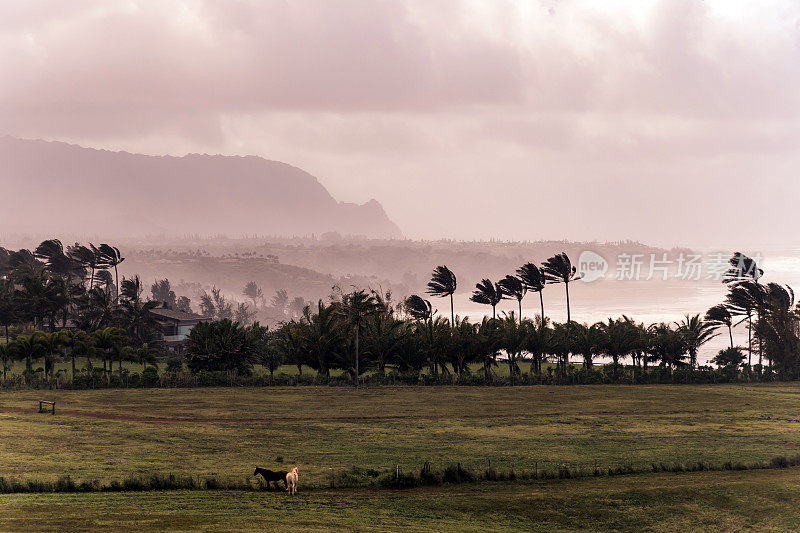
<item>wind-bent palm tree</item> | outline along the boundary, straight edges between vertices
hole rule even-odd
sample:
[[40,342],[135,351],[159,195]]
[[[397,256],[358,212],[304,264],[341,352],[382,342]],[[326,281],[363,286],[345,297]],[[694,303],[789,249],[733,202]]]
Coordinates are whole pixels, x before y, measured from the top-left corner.
[[541,269],[536,265],[532,263],[526,263],[516,271],[517,275],[524,285],[527,291],[538,293],[540,298],[541,316],[543,320],[545,317],[542,292],[545,287],[546,279]]
[[428,284],[427,293],[435,296],[444,297],[449,296],[451,305],[451,326],[455,327],[453,296],[457,288],[457,280],[455,274],[445,265],[435,267],[437,268],[433,271],[431,280]]
[[245,284],[243,291],[243,295],[251,299],[252,299],[254,309],[258,309],[258,300],[263,299],[263,292],[262,290],[255,281],[250,281]]
[[105,244],[101,244],[97,250],[101,263],[109,268],[113,267],[115,271],[116,299],[118,302],[119,298],[120,290],[118,272],[118,267],[125,259],[121,254],[118,248]]
[[567,314],[567,323],[571,322],[569,291],[569,282],[580,278],[579,274],[578,276],[576,267],[572,265],[570,260],[566,253],[562,252],[546,260],[542,266],[542,270],[547,281],[554,283],[565,283]]
[[[77,245],[69,248],[68,253],[72,259],[78,262],[86,269],[90,270],[90,283],[89,287],[90,291],[94,284],[95,273],[98,268],[101,268],[100,261],[99,252],[96,247],[90,244],[90,247],[75,244]],[[83,282],[85,284],[85,278]]]
[[734,344],[732,335],[733,317],[727,307],[721,303],[708,309],[705,316],[706,321],[717,327],[725,326],[729,329],[730,348],[734,348]]
[[762,305],[764,297],[764,290],[762,286],[754,281],[745,281],[736,284],[731,287],[726,298],[726,305],[731,315],[743,317],[742,321],[747,320],[748,324],[748,369],[752,368],[752,350],[753,316],[757,314]]
[[378,301],[373,294],[368,293],[362,289],[343,295],[342,300],[338,305],[338,311],[341,316],[348,325],[353,328],[355,335],[354,353],[355,357],[355,382],[358,386],[360,377],[359,362],[359,340],[361,329],[363,328],[366,318],[380,311],[380,306]]
[[686,347],[690,357],[690,367],[695,368],[697,361],[697,354],[700,347],[713,338],[717,336],[715,324],[702,319],[699,314],[692,316],[687,314],[681,322],[676,324],[679,330],[684,336]]
[[765,287],[763,300],[756,328],[759,341],[759,366],[763,353],[769,362],[769,368],[776,364],[781,370],[797,375],[800,365],[800,339],[798,335],[798,318],[794,292],[789,286],[785,286],[775,283],[768,283]]
[[139,346],[149,341],[157,329],[158,325],[151,311],[159,306],[159,301],[143,301],[141,297],[142,289],[140,277],[136,274],[132,279],[124,278],[122,284],[122,301],[119,307],[120,322],[124,325],[132,340]]
[[271,302],[272,306],[278,310],[280,314],[285,314],[285,310],[287,305],[288,305],[289,299],[287,291],[284,289],[276,290],[276,294],[272,297]]
[[727,284],[736,283],[744,281],[751,281],[758,283],[759,278],[763,275],[764,271],[758,267],[756,260],[740,252],[735,252],[729,260],[730,267],[723,276],[722,282]]
[[431,302],[422,298],[417,295],[410,295],[404,302],[404,309],[413,319],[425,322],[431,319],[433,312]]
[[527,290],[520,278],[508,274],[507,276],[498,282],[498,283],[504,295],[510,298],[514,298],[518,301],[519,315],[519,321],[522,322],[522,311],[521,302],[525,295]]
[[34,252],[35,256],[44,261],[49,271],[58,276],[64,279],[69,279],[75,270],[75,261],[65,253],[64,247],[60,240],[56,239],[51,239],[41,242]]
[[470,299],[473,302],[492,306],[492,318],[496,318],[496,305],[503,299],[503,292],[500,286],[488,279],[484,279],[476,285],[476,289],[473,293]]

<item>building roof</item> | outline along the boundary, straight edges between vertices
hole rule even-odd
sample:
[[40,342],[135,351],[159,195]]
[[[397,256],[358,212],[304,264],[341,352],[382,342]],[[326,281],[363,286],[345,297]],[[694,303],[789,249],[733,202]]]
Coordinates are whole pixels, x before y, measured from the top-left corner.
[[209,319],[206,317],[192,313],[187,313],[176,309],[160,308],[156,308],[149,311],[158,318],[183,322],[197,322]]

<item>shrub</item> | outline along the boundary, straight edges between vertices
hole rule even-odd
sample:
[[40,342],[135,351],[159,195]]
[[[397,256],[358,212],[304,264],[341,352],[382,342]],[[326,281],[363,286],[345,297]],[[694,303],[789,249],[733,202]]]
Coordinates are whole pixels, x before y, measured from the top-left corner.
[[159,383],[159,374],[157,368],[152,366],[148,366],[143,370],[141,377],[141,381],[143,385],[147,387],[151,387]]

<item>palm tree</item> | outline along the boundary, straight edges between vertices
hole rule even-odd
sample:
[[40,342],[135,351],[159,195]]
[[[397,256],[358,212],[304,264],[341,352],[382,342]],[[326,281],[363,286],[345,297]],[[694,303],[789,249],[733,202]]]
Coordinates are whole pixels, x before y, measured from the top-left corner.
[[243,295],[251,299],[252,299],[254,309],[257,309],[258,305],[258,300],[263,298],[263,292],[262,290],[255,281],[250,281],[245,284],[243,291]]
[[435,267],[437,268],[433,271],[431,280],[428,284],[427,293],[435,296],[444,297],[449,296],[451,305],[451,326],[455,327],[454,307],[453,296],[456,291],[457,285],[457,280],[455,274],[445,265]]
[[729,260],[730,267],[723,276],[722,281],[727,284],[736,283],[743,281],[751,281],[758,283],[759,278],[763,275],[764,271],[758,267],[756,260],[740,252],[735,252]]
[[542,270],[547,281],[554,283],[565,283],[567,311],[567,323],[571,322],[569,291],[568,286],[570,281],[581,278],[578,276],[576,267],[572,265],[570,260],[566,253],[562,252],[546,260],[542,266]]
[[8,368],[10,367],[9,362],[13,355],[12,346],[7,343],[0,343],[0,361],[2,361],[3,383],[6,381],[6,373]]
[[433,314],[431,302],[422,298],[417,295],[411,295],[404,301],[404,305],[403,307],[408,314],[414,319],[426,322],[431,319]]
[[404,322],[398,319],[390,312],[376,313],[367,323],[364,336],[365,346],[364,355],[369,357],[377,367],[378,374],[384,375],[386,366],[403,347],[408,333]]
[[156,365],[158,355],[160,354],[159,350],[151,346],[147,343],[143,343],[139,348],[125,347],[129,349],[126,353],[127,359],[131,361],[136,362],[142,365],[142,370],[144,371],[147,364]]
[[548,344],[548,351],[556,358],[557,368],[563,375],[567,375],[567,370],[569,366],[569,356],[573,348],[572,343],[571,323],[554,323],[550,332],[550,336]]
[[715,324],[704,320],[698,314],[691,316],[687,314],[681,322],[676,324],[679,330],[684,336],[686,347],[690,357],[690,367],[695,368],[697,361],[697,354],[700,347],[713,338],[717,336]]
[[525,323],[528,328],[526,351],[531,354],[532,362],[530,373],[536,375],[541,382],[542,374],[542,365],[547,353],[549,353],[551,348],[552,330],[549,326],[549,320],[540,316],[533,321],[529,321]]
[[59,239],[51,239],[41,242],[34,252],[35,257],[44,261],[49,271],[56,275],[65,279],[69,279],[75,271],[76,262],[65,252],[63,245]]
[[136,274],[132,279],[124,278],[122,284],[122,300],[119,307],[120,324],[124,325],[130,336],[137,346],[149,342],[159,325],[150,311],[158,307],[159,302],[141,300],[142,287],[140,277]]
[[45,377],[49,374],[52,378],[54,371],[54,363],[64,345],[64,337],[60,331],[45,334],[41,337],[45,366]]
[[251,337],[254,352],[256,357],[256,361],[268,369],[270,373],[270,383],[272,383],[274,378],[274,373],[280,366],[283,362],[284,358],[275,341],[275,336],[269,331],[267,326],[263,326],[257,321],[249,328],[248,332]]
[[7,345],[9,342],[9,327],[17,321],[20,310],[17,295],[11,280],[0,278],[0,326],[4,326],[5,340]]
[[733,319],[729,309],[724,304],[718,304],[708,309],[705,316],[706,321],[717,327],[725,326],[729,329],[730,348],[734,348],[734,344],[732,335]]
[[484,279],[476,285],[476,289],[473,293],[470,299],[473,302],[492,306],[492,318],[496,318],[496,305],[503,299],[503,291],[499,285],[488,279]]
[[515,376],[520,373],[517,363],[518,357],[524,352],[527,345],[527,338],[528,328],[515,319],[513,311],[511,311],[500,320],[500,326],[502,343],[501,346],[506,353],[512,387],[515,383]]
[[478,343],[477,354],[482,364],[484,375],[484,380],[488,383],[492,376],[492,367],[498,366],[496,359],[499,352],[502,348],[502,331],[499,320],[494,319],[490,319],[484,315],[478,329]]
[[653,324],[648,328],[650,339],[648,348],[652,357],[656,360],[660,361],[662,365],[669,368],[671,373],[676,365],[682,364],[684,356],[687,351],[686,337],[681,332],[671,328],[669,324],[663,323]]
[[92,337],[84,331],[80,330],[73,331],[65,330],[61,330],[62,340],[62,346],[70,352],[72,377],[75,378],[76,368],[76,356],[79,352],[87,356],[87,360],[92,351],[93,345]]
[[[92,334],[95,346],[102,354],[104,366],[104,372],[108,372],[112,371],[111,364],[115,355],[119,358],[119,368],[120,374],[122,373],[121,356],[121,352],[126,340],[125,330],[115,327],[107,327],[107,328],[95,331]],[[110,361],[108,369],[106,371],[106,361]]]
[[456,374],[461,375],[470,373],[469,366],[471,362],[481,357],[482,347],[481,339],[479,333],[479,324],[473,324],[466,318],[462,318],[457,320],[456,326],[453,330],[451,343],[452,347],[450,359]]
[[359,385],[359,343],[360,333],[366,319],[370,316],[380,311],[380,306],[378,301],[373,294],[368,293],[362,289],[343,295],[342,300],[338,305],[338,310],[341,316],[347,325],[352,328],[355,334],[354,352],[355,358],[355,384]]
[[36,331],[30,335],[20,335],[16,337],[12,344],[12,352],[19,358],[25,358],[26,372],[32,372],[32,360],[44,354],[45,348],[43,341],[45,333]]
[[302,337],[302,326],[297,322],[292,320],[283,324],[275,332],[273,338],[274,347],[281,359],[288,363],[292,363],[297,366],[299,376],[302,377],[302,369],[303,365],[306,361],[307,353]]
[[601,335],[599,342],[599,346],[600,352],[611,358],[614,366],[615,376],[619,363],[620,359],[633,354],[638,346],[640,339],[640,332],[633,322],[625,317],[618,319],[609,319],[605,322],[598,322],[597,327]]
[[497,283],[504,295],[510,298],[514,298],[518,301],[519,313],[519,321],[522,322],[522,311],[521,302],[525,295],[527,290],[525,285],[519,277],[508,275]]
[[543,273],[539,267],[532,263],[526,263],[516,271],[517,275],[521,280],[527,291],[536,292],[539,294],[540,298],[541,316],[543,320],[545,318],[542,293],[546,283],[546,279]]
[[798,335],[798,315],[795,306],[795,299],[793,290],[789,287],[774,283],[768,283],[765,288],[763,301],[756,326],[759,342],[759,362],[761,366],[761,355],[764,354],[769,362],[770,370],[775,364],[780,371],[796,376],[800,368],[800,339]]
[[334,305],[325,305],[322,300],[318,300],[316,313],[311,313],[311,307],[307,306],[304,310],[300,325],[299,334],[307,363],[319,373],[326,376],[330,376],[330,370],[338,360],[346,360],[343,331],[340,321],[341,317],[340,310]]
[[747,320],[748,324],[748,369],[752,368],[752,348],[753,316],[757,314],[763,302],[764,296],[764,290],[762,286],[754,281],[746,281],[737,283],[730,288],[726,300],[726,306],[732,316],[739,316],[743,317],[742,321]]
[[571,339],[572,343],[571,352],[577,355],[581,355],[583,359],[583,367],[586,369],[592,367],[593,359],[598,353],[602,352],[605,336],[601,328],[601,324],[596,324],[589,326],[585,324],[573,323],[571,330]]
[[118,267],[125,259],[121,254],[118,248],[102,243],[96,251],[99,256],[100,263],[109,268],[113,267],[115,271],[116,297],[118,302],[120,291],[118,271]]
[[272,297],[271,301],[272,307],[276,308],[281,315],[285,314],[285,309],[287,305],[289,300],[288,295],[286,290],[281,289],[276,291],[275,295]]
[[101,268],[100,261],[99,252],[97,248],[90,244],[90,247],[76,244],[76,245],[68,249],[68,253],[72,259],[76,261],[90,271],[90,281],[89,290],[94,286],[95,271],[99,268]]

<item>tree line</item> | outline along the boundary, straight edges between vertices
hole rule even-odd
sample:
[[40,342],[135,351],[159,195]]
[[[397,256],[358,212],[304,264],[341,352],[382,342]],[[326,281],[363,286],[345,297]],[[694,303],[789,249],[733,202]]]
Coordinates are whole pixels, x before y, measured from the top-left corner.
[[[456,275],[444,264],[434,269],[425,295],[412,295],[395,303],[391,294],[362,289],[345,292],[336,288],[329,300],[298,308],[273,329],[244,319],[215,290],[201,298],[201,308],[216,319],[196,325],[186,340],[184,362],[190,371],[220,371],[246,374],[260,364],[273,376],[282,364],[295,365],[300,376],[308,368],[328,378],[335,369],[357,384],[364,375],[413,374],[456,379],[476,374],[486,381],[496,379],[498,366],[506,365],[511,383],[523,380],[522,359],[530,364],[526,382],[542,382],[546,370],[562,377],[579,368],[589,372],[598,358],[606,358],[613,379],[635,381],[655,367],[671,373],[677,368],[696,369],[699,349],[714,337],[727,332],[731,345],[718,353],[712,362],[735,375],[761,376],[765,373],[795,378],[800,374],[800,343],[798,339],[798,313],[791,288],[774,283],[761,283],[762,272],[751,258],[738,252],[730,258],[730,267],[723,279],[729,288],[725,300],[702,315],[686,315],[680,322],[644,324],[625,316],[587,325],[571,320],[569,284],[581,276],[566,253],[557,254],[540,264],[530,262],[497,281],[485,278],[475,285],[470,301],[490,306],[492,313],[478,321],[456,316],[452,299],[459,285]],[[114,361],[121,374],[123,359],[152,365],[160,351],[156,334],[158,326],[149,312],[163,302],[191,312],[189,298],[177,298],[165,279],[151,286],[152,299],[143,299],[139,276],[119,279],[117,268],[124,260],[117,248],[106,244],[64,246],[54,239],[42,242],[35,250],[0,251],[0,326],[4,326],[6,343],[1,343],[4,373],[10,360],[24,360],[29,372],[34,361],[44,360],[44,373],[52,375],[53,361],[71,358],[82,357],[103,359],[103,372],[111,372]],[[543,291],[561,283],[566,294],[567,322],[554,322],[546,316]],[[537,293],[540,313],[532,317],[522,317],[522,301],[530,293]],[[449,298],[450,316],[439,316],[426,296]],[[256,306],[266,300],[254,282],[242,291]],[[734,346],[733,331],[741,326],[748,330],[748,346]],[[518,311],[498,314],[497,305],[503,300],[516,300]],[[288,308],[288,297],[279,291],[273,301],[274,307]],[[9,338],[9,327],[29,326],[33,331]]]

